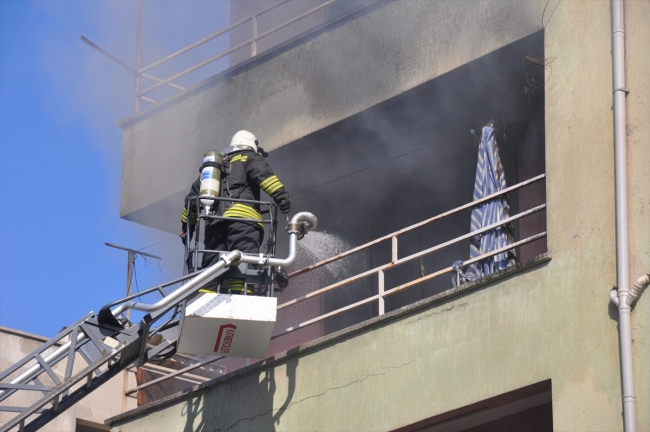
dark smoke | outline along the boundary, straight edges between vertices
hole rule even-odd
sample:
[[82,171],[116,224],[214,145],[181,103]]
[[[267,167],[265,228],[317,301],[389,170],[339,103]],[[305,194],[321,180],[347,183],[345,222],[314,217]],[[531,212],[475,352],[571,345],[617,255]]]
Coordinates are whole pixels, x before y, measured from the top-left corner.
[[[354,247],[471,201],[477,160],[477,138],[469,131],[474,130],[479,139],[481,127],[490,120],[496,121],[497,137],[509,186],[544,172],[544,89],[539,87],[533,95],[524,92],[527,85],[521,62],[528,55],[543,59],[543,33],[539,32],[498,50],[395,97],[271,152],[270,161],[293,195],[295,211],[306,210],[318,215],[322,229],[340,236]],[[467,233],[470,225],[470,212],[466,211],[399,237],[399,256],[403,257]],[[461,243],[385,273],[387,289],[449,266],[456,259],[468,260],[469,242]],[[449,276],[433,279],[387,299],[386,310],[394,309],[451,288]],[[376,293],[377,280],[373,277],[355,285],[356,292],[338,291],[325,296],[325,312],[336,309]],[[376,306],[366,306],[326,322],[326,334],[377,314]],[[366,259],[356,261],[357,273],[390,262],[390,241],[372,248]],[[543,191],[529,189],[522,195],[511,193],[512,214],[531,207],[544,197]],[[537,253],[539,248],[531,252],[521,251],[519,256],[528,257]],[[529,231],[528,227],[516,225],[516,230]],[[546,224],[542,218],[536,224]]]

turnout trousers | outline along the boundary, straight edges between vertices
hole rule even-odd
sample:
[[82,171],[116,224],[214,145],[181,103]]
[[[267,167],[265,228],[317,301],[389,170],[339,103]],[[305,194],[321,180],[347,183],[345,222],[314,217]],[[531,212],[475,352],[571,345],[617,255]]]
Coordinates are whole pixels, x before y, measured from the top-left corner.
[[[260,246],[263,240],[264,232],[263,228],[257,223],[243,222],[228,220],[209,225],[206,229],[204,241],[206,250],[225,251],[239,250],[244,253],[258,254]],[[244,281],[239,279],[230,279],[230,283],[222,283],[222,293],[242,293],[244,288]],[[202,261],[202,268],[206,268],[218,261],[218,254],[204,254]],[[213,280],[202,289],[216,291],[217,280]],[[252,290],[248,292],[252,295]]]

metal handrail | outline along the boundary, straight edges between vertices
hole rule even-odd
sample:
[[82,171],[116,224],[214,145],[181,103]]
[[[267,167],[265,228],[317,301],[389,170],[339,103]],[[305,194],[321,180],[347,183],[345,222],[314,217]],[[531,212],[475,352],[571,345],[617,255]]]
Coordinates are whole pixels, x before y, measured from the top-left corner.
[[[355,308],[376,300],[383,301],[383,298],[394,294],[405,289],[446,273],[453,271],[453,267],[448,267],[439,271],[417,279],[408,283],[398,286],[388,291],[384,291],[382,286],[377,294],[357,302],[314,318],[283,330],[273,335],[270,339],[275,339],[293,331],[300,329]],[[546,231],[533,236],[471,259],[464,262],[464,265],[469,265],[490,257],[510,250],[527,243],[537,240],[546,236]],[[380,310],[379,315],[383,315],[383,310]],[[381,282],[383,285],[383,278],[381,278]]]
[[129,395],[159,383],[160,382],[182,375],[193,370],[197,369],[225,358],[225,356],[220,356],[214,358],[205,360],[188,366],[184,368],[166,375],[162,376],[130,389],[125,392],[125,395]]
[[493,230],[498,227],[512,222],[513,221],[545,209],[547,204],[543,204],[498,222],[468,233],[433,247],[411,255],[398,260],[394,260],[390,263],[379,266],[323,288],[304,295],[284,303],[278,306],[278,310],[288,307],[308,299],[340,287],[369,276],[376,274],[381,271],[398,266],[405,263],[442,249],[446,247],[479,234]]
[[244,47],[252,42],[252,39],[249,40],[227,50],[219,54],[201,62],[176,74],[145,89],[137,93],[136,92],[136,97],[141,97],[162,86],[172,82],[172,81],[182,77],[209,64],[214,62],[239,49]]
[[509,187],[478,200],[474,201],[468,203],[441,214],[386,235],[372,241],[351,249],[342,253],[291,273],[287,276],[290,278],[303,274],[346,257],[380,243],[389,239],[393,239],[393,255],[396,260],[397,252],[397,242],[396,237],[400,235],[462,211],[473,207],[515,190],[536,182],[540,181],[546,177],[545,173],[532,178]]
[[289,1],[290,0],[280,0],[280,1],[265,8],[248,17],[240,20],[208,36],[169,55],[142,68],[140,71],[143,72],[161,64],[206,43],[223,34],[247,22],[255,17],[263,14]]
[[[197,41],[144,67],[138,67],[134,70],[123,64],[137,77],[148,78],[156,83],[143,90],[139,90],[139,81],[135,91],[136,111],[139,112],[139,100],[155,103],[155,101],[144,96],[163,86],[168,86],[182,91],[186,88],[172,82],[249,45],[251,46],[251,57],[258,55],[257,44],[258,40],[278,31],[297,21],[306,17],[328,6],[342,0],[328,0],[258,35],[257,28],[258,20],[260,16],[290,1],[288,0],[281,0],[259,11]],[[181,71],[165,79],[158,78],[145,72],[194,49],[250,21],[252,25],[252,33],[249,39],[225,50],[214,56]],[[368,6],[369,4],[358,6],[355,10]],[[113,59],[119,63],[123,63],[118,60]]]
[[[133,74],[136,79],[140,77],[146,78],[154,81],[159,82],[164,81],[159,78],[149,74],[143,73],[142,70],[139,71],[133,68],[132,68],[122,61],[85,37],[80,35],[80,40],[99,52],[113,61],[122,67],[126,70]],[[185,87],[172,83],[167,83],[168,86],[182,91],[187,89]]]
[[[252,56],[257,55],[256,44],[257,40],[262,38],[285,27],[290,24],[311,14],[338,0],[330,0],[313,8],[306,12],[283,23],[259,35],[256,34],[257,27],[256,22],[257,18],[261,13],[256,13],[247,18],[241,20],[235,25],[229,26],[228,30],[223,30],[214,34],[217,36],[206,38],[205,42],[198,43],[193,47],[183,52],[186,52],[238,26],[250,20],[254,21],[253,30],[253,34],[251,38],[246,41],[239,44],[224,51],[219,54],[201,62],[176,74],[171,77],[157,83],[144,90],[139,92],[136,96],[142,96],[154,90],[188,74],[220,59],[231,53],[248,45],[252,45]],[[264,10],[265,12],[280,5],[283,1]],[[151,65],[147,68],[154,67]]]

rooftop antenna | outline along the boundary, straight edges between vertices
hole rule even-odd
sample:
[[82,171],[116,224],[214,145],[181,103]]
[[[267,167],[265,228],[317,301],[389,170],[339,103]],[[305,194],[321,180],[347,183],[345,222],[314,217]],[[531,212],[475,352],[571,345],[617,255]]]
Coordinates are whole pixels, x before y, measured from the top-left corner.
[[[114,248],[126,251],[128,252],[127,279],[126,284],[126,297],[131,296],[131,286],[134,264],[136,256],[139,255],[155,259],[160,261],[163,258],[152,254],[145,253],[140,251],[106,242],[105,245]],[[128,397],[126,393],[128,389],[128,369],[125,368],[123,378],[123,387],[122,408],[122,412],[127,411],[127,403]],[[130,321],[130,309],[125,312],[126,319]]]

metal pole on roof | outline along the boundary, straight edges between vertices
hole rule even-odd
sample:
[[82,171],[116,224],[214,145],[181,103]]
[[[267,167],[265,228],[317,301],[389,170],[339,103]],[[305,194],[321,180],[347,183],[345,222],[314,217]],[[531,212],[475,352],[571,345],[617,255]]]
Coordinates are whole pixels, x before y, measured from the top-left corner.
[[140,106],[140,99],[138,95],[140,91],[140,76],[142,65],[142,49],[143,27],[144,0],[139,0],[138,5],[138,15],[136,33],[136,49],[135,68],[138,73],[134,76],[135,84],[135,113],[139,112]]
[[[162,258],[154,255],[106,242],[105,245],[111,247],[118,249],[123,250],[128,252],[127,277],[126,284],[126,297],[131,296],[131,287],[134,264],[136,255],[140,255],[158,260],[162,260]],[[128,396],[126,392],[128,391],[128,368],[123,371],[122,413],[127,410]],[[125,316],[129,321],[130,317],[130,310],[125,311]],[[136,97],[136,108],[138,102]]]

